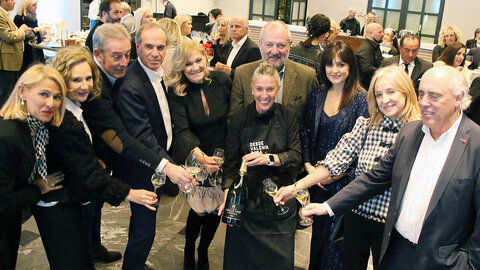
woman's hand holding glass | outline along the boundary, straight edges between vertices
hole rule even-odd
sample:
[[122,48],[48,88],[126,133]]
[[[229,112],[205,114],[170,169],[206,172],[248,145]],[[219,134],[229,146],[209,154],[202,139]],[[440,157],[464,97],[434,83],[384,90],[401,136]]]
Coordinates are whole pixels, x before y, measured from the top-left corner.
[[305,208],[309,203],[310,205],[310,195],[307,189],[300,189],[295,192],[295,198],[299,201],[302,206],[302,207],[299,212],[299,214],[302,219],[299,223],[303,226],[309,226],[313,223],[313,219],[309,217],[303,215],[303,212]]
[[284,205],[286,201],[287,201],[295,197],[295,190],[294,185],[287,185],[289,186],[284,186],[280,188],[277,192],[275,198],[274,196],[274,201],[276,205]]
[[[187,158],[183,167],[186,171],[188,173],[197,181],[202,181],[202,182],[206,179],[208,175],[207,170],[204,165],[205,159],[205,155],[199,149],[193,149],[190,153]],[[182,191],[188,194],[192,192],[194,187],[190,182],[180,187]]]
[[[275,197],[278,190],[278,187],[272,179],[268,178],[263,181],[263,183],[264,191],[269,195],[273,197],[274,198]],[[280,209],[277,213],[279,215],[283,215],[287,213],[289,209],[288,207],[284,207],[281,205],[277,205],[281,208]]]

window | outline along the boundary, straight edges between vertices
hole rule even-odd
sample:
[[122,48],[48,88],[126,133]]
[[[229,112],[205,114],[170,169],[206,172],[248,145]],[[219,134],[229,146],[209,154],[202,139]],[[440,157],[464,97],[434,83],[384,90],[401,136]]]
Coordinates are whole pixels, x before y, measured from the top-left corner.
[[378,15],[380,24],[384,27],[391,27],[397,30],[410,30],[421,35],[421,41],[427,43],[437,43],[443,14],[445,0],[369,0],[368,7],[368,12],[373,11]]
[[305,18],[306,14],[307,0],[277,0],[273,1],[271,0],[250,0],[250,4],[249,19],[256,20],[260,19],[264,21],[281,20],[288,24],[301,25],[305,25]]

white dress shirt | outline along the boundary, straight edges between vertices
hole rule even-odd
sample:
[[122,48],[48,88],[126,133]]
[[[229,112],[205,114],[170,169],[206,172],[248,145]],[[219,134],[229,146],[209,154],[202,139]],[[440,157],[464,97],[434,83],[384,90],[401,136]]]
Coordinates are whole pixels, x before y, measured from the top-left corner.
[[232,42],[232,47],[233,47],[228,57],[226,65],[230,67],[231,67],[232,64],[241,47],[242,47],[246,40],[248,36],[249,35],[245,35],[238,43],[235,41]]
[[439,177],[445,163],[460,124],[463,112],[449,130],[444,133],[435,141],[431,135],[429,128],[424,125],[421,129],[425,134],[412,167],[407,187],[401,203],[399,217],[395,225],[398,232],[405,238],[413,243],[417,244],[423,225],[428,207]]
[[[409,63],[408,68],[408,76],[411,78],[412,73],[415,66],[415,61],[413,61]],[[401,56],[400,55],[399,63],[399,67],[403,68],[401,69],[404,70],[405,68],[405,62],[403,61]]]
[[[137,58],[141,66],[146,73],[155,91],[159,105],[161,111],[165,129],[167,134],[167,146],[165,150],[168,151],[172,143],[173,132],[172,131],[171,118],[170,114],[169,107],[166,95],[166,90],[168,89],[163,89],[162,83],[163,77],[163,70],[161,67],[156,71],[151,70],[143,64],[140,58]],[[169,160],[163,158],[156,170],[157,172],[161,172]]]
[[79,102],[75,102],[75,103],[68,98],[65,98],[65,108],[73,114],[77,119],[77,120],[82,122],[84,126],[84,128],[89,137],[89,138],[92,143],[92,136],[88,126],[83,117],[83,110],[81,109],[81,105]]
[[89,5],[88,18],[92,20],[96,20],[99,13],[100,0],[93,0]]

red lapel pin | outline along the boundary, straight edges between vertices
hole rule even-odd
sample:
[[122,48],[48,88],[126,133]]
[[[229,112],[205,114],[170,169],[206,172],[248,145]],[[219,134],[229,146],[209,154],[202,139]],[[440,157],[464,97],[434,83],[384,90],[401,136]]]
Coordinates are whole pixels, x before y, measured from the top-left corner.
[[468,143],[467,142],[467,140],[462,138],[460,138],[461,142],[464,144]]

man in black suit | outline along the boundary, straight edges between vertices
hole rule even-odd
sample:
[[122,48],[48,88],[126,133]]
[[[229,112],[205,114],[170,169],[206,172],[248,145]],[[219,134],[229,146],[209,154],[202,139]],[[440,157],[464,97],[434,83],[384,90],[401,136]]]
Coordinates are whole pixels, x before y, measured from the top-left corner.
[[99,7],[100,20],[97,21],[94,26],[90,31],[87,37],[85,44],[90,50],[93,54],[93,35],[96,31],[97,27],[105,23],[120,23],[122,16],[123,11],[121,7],[121,0],[102,0]]
[[[167,153],[172,143],[172,127],[169,108],[166,95],[166,89],[163,79],[163,71],[160,67],[165,56],[167,38],[163,29],[156,23],[143,25],[137,33],[135,38],[138,57],[128,68],[122,85],[118,93],[116,106],[119,111],[128,132],[144,146],[157,152],[161,158],[160,167],[165,166],[163,170],[170,177],[169,172],[172,160]],[[124,256],[123,269],[128,270],[143,269],[155,237],[156,212],[146,211],[139,204],[131,203],[131,215],[128,241]],[[144,187],[142,189],[153,190],[150,178],[154,172],[151,168],[147,168],[138,162],[122,158],[120,162],[120,171],[131,187]],[[183,180],[179,185],[181,189],[191,184],[192,177],[180,168]]]
[[240,66],[240,65],[253,62],[261,59],[261,55],[259,47],[248,37],[249,26],[248,25],[248,21],[245,17],[241,16],[236,16],[231,19],[229,24],[231,36],[233,40],[232,42],[226,50],[227,53],[224,55],[222,61],[217,62],[215,66],[216,69],[221,70],[227,73],[231,78],[233,80],[236,67]]
[[[115,108],[115,99],[118,93],[119,86],[125,74],[129,60],[131,46],[130,35],[121,24],[107,24],[99,26],[93,38],[94,54],[94,59],[98,66],[102,77],[102,90],[100,98],[88,101],[82,104],[83,115],[92,133],[95,151],[97,155],[105,164],[108,170],[113,170],[114,175],[122,179],[126,179],[118,167],[117,161],[119,154],[123,159],[127,159],[134,163],[150,169],[152,173],[156,171],[165,173],[171,181],[180,185],[184,185],[192,179],[182,168],[169,162],[162,162],[165,156],[165,151],[148,147],[132,136],[126,129],[118,112]],[[99,242],[99,222],[100,218],[98,215],[98,228],[93,240]]]
[[428,70],[423,76],[419,90],[419,103],[422,120],[406,123],[398,135],[395,143],[372,170],[358,177],[325,203],[307,205],[304,215],[321,214],[339,215],[348,211],[358,204],[391,187],[391,198],[387,215],[381,251],[381,265],[389,270],[396,269],[428,270],[432,269],[480,269],[480,127],[461,112],[469,105],[468,87],[462,74],[454,68],[446,66]]
[[173,19],[176,17],[177,13],[175,6],[169,1],[167,0],[162,0],[162,2],[165,8],[164,9],[164,18],[169,18]]
[[467,55],[469,55],[473,56],[473,60],[471,64],[467,67],[470,69],[476,69],[479,67],[480,61],[480,47],[476,47],[471,49],[470,49]]
[[416,91],[418,96],[418,89],[420,82],[420,80],[423,75],[428,69],[432,68],[432,63],[426,61],[417,57],[418,51],[420,47],[420,42],[419,37],[412,33],[408,33],[401,38],[400,43],[400,55],[394,56],[390,58],[385,58],[382,63],[381,67],[392,65],[399,66],[404,69],[412,80]]
[[370,82],[375,72],[380,66],[382,62],[383,58],[379,45],[383,40],[383,28],[380,24],[376,23],[369,23],[366,27],[365,36],[365,40],[360,46],[358,50],[356,55],[360,74],[360,78],[363,85],[365,89],[369,89]]

